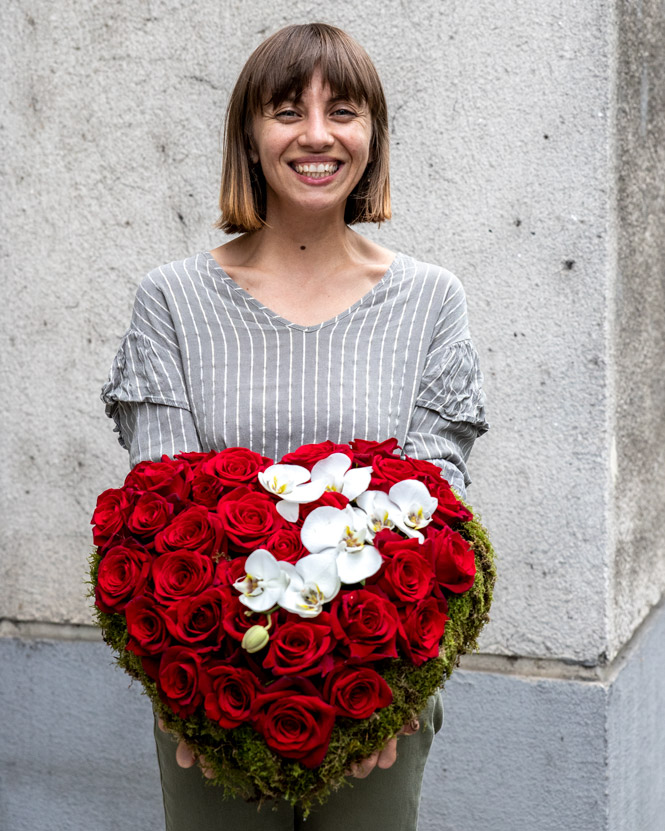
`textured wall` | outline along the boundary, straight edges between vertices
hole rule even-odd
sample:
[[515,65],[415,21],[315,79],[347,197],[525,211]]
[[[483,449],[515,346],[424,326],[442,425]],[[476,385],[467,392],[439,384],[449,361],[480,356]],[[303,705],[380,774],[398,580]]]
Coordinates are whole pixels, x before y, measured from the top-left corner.
[[[502,568],[493,620],[483,642],[485,650],[593,661],[606,650],[606,609],[609,436],[607,307],[611,293],[610,131],[612,46],[610,4],[605,0],[581,4],[503,3],[499,15],[493,2],[383,3],[374,15],[352,2],[337,3],[330,17],[364,42],[383,74],[391,110],[395,220],[380,232],[383,242],[458,272],[468,291],[471,319],[487,380],[491,431],[474,450],[472,496],[494,533]],[[250,49],[281,24],[320,14],[306,3],[212,3],[48,2],[23,0],[1,8],[11,72],[1,139],[10,165],[2,176],[10,194],[2,236],[3,269],[11,290],[2,310],[8,359],[3,380],[12,397],[3,437],[5,457],[3,615],[20,619],[87,620],[81,580],[89,517],[96,493],[122,480],[127,463],[97,398],[120,336],[127,326],[134,288],[146,269],[221,241],[209,228],[215,218],[221,121],[230,86]]]
[[[446,687],[444,725],[433,745],[423,784],[419,831],[661,831],[665,807],[665,740],[662,713],[665,709],[662,667],[665,660],[665,607],[660,605],[611,673],[593,680],[565,680],[532,674],[485,672],[458,670]],[[152,717],[149,702],[119,669],[112,667],[107,647],[100,643],[0,639],[0,705],[4,716],[0,747],[0,827],[5,831],[115,831],[119,828],[156,829],[162,827],[161,794],[152,737]]]
[[616,280],[614,298],[616,423],[615,427],[616,457],[614,516],[616,540],[613,567],[612,650],[626,641],[648,607],[657,601],[665,584],[665,380],[665,49],[665,5],[659,0],[648,0],[638,3],[619,3],[618,37],[617,178],[616,204],[618,224]]

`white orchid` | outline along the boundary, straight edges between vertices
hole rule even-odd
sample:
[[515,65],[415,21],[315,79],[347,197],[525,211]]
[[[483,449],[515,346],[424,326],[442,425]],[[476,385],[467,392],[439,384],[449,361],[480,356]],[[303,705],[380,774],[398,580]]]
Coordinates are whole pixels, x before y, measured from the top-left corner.
[[302,543],[312,554],[327,553],[335,553],[337,568],[341,582],[347,584],[359,582],[376,573],[381,568],[382,558],[377,549],[366,543],[369,533],[365,511],[349,506],[342,509],[327,506],[314,509],[305,519],[301,532]]
[[382,491],[365,491],[356,498],[355,502],[366,514],[366,520],[368,527],[369,534],[371,539],[380,531],[384,529],[393,529],[395,525],[395,520],[393,515],[399,510],[395,504],[391,501],[386,493]]
[[345,453],[333,453],[313,466],[311,473],[311,479],[313,483],[323,483],[325,491],[339,492],[350,500],[354,500],[368,488],[370,482],[372,470],[371,466],[351,469],[352,460]]
[[391,487],[388,494],[390,501],[394,503],[398,510],[393,513],[394,522],[407,536],[416,538],[422,543],[425,539],[419,529],[427,527],[438,504],[437,498],[431,496],[425,485],[417,480],[402,480]]
[[289,584],[279,600],[279,606],[304,618],[309,618],[318,616],[322,610],[323,605],[333,599],[339,591],[341,586],[336,563],[336,556],[334,552],[308,555],[299,560],[295,565],[285,562],[280,565],[289,578]]
[[255,612],[267,612],[278,603],[289,582],[288,576],[271,553],[264,549],[257,549],[248,556],[245,564],[246,574],[244,578],[236,581],[233,585],[235,589],[241,593],[240,602]]
[[310,471],[303,466],[286,464],[274,464],[258,474],[258,478],[262,486],[269,492],[281,497],[281,501],[277,503],[276,509],[281,516],[288,521],[293,522],[298,521],[299,504],[315,501],[320,498],[325,489],[325,483],[321,481],[315,483],[310,481]]

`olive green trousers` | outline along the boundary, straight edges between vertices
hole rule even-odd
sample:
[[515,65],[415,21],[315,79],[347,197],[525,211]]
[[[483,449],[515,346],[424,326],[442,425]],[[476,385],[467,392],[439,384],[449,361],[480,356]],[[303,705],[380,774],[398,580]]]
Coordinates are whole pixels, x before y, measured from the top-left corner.
[[419,717],[420,728],[415,734],[398,737],[396,764],[386,770],[376,768],[364,779],[351,779],[352,787],[344,787],[333,793],[325,805],[313,809],[305,821],[300,810],[283,801],[265,804],[259,812],[256,805],[239,799],[224,799],[221,788],[207,786],[198,765],[188,769],[179,768],[175,759],[176,740],[159,729],[156,718],[154,730],[160,771],[167,831],[338,831],[345,828],[351,831],[416,831],[423,773],[429,750],[435,734],[441,729],[443,721],[443,705],[439,693],[430,698],[426,707]]

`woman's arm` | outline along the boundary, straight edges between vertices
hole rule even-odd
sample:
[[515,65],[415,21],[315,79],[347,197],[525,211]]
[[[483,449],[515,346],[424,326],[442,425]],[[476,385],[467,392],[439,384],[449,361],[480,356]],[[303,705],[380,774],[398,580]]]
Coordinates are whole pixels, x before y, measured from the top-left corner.
[[489,426],[485,420],[484,401],[481,373],[476,352],[470,339],[466,338],[430,352],[423,375],[403,453],[421,459],[426,459],[441,467],[443,476],[464,499],[470,480],[466,464],[476,437],[486,432]]
[[142,460],[159,460],[163,454],[172,456],[179,452],[201,450],[201,444],[191,409],[180,350],[168,303],[161,285],[151,272],[141,281],[136,294],[130,327],[122,338],[112,365],[107,383],[102,388],[101,397],[106,405],[106,414],[114,420],[119,443],[129,452],[130,468]]

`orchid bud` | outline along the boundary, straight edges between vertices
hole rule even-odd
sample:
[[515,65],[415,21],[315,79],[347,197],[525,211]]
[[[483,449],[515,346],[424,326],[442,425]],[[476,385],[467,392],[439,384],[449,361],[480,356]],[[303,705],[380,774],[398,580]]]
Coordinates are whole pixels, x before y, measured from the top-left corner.
[[244,635],[242,640],[241,645],[247,652],[252,653],[258,652],[268,644],[270,635],[267,628],[260,625],[254,625],[247,630]]

